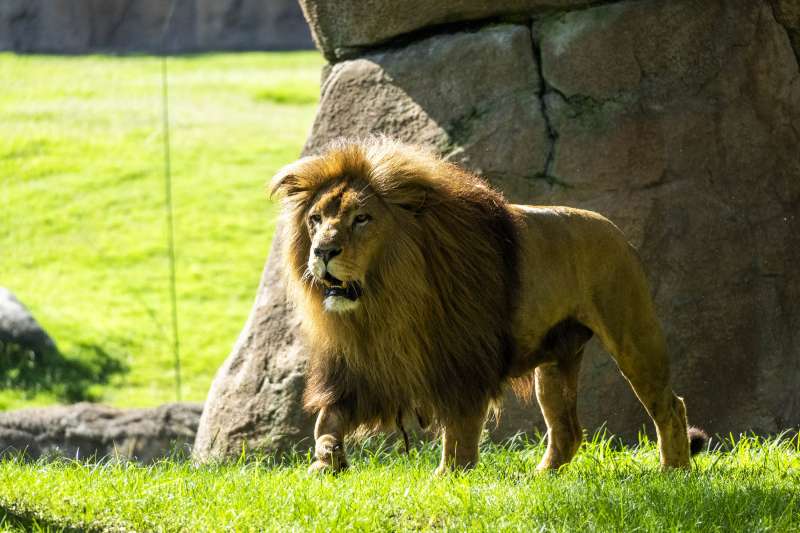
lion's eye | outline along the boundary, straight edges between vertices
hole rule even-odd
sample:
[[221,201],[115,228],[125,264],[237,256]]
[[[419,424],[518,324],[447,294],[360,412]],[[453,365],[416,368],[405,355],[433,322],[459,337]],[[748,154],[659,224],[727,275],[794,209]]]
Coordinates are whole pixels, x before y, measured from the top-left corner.
[[321,216],[317,214],[314,214],[309,217],[309,221],[311,225],[315,225],[320,223],[321,221]]
[[361,225],[366,224],[370,219],[371,221],[371,216],[367,214],[358,214],[354,219],[354,225]]

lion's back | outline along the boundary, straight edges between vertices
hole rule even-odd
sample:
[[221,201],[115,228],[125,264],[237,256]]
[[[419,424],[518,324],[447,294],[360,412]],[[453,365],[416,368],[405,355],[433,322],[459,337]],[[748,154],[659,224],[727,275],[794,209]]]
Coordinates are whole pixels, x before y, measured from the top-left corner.
[[511,205],[511,209],[518,215],[520,226],[519,272],[520,276],[520,300],[515,320],[515,329],[524,344],[535,344],[539,336],[561,320],[581,316],[597,297],[598,291],[631,283],[644,283],[644,274],[636,252],[616,225],[605,217],[592,211],[559,206],[541,206]]
[[614,223],[602,215],[593,211],[562,206],[546,206],[510,205],[511,209],[521,216],[521,234],[520,252],[524,259],[545,266],[558,266],[562,269],[579,268],[587,261],[593,263],[593,268],[602,268],[603,264],[597,264],[598,259],[616,256],[622,252],[627,255],[632,249],[625,236]]

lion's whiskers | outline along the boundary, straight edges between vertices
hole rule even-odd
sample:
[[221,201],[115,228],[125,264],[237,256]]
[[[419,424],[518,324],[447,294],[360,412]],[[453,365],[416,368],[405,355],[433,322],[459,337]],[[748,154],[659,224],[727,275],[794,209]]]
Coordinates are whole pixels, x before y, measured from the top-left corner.
[[318,286],[316,285],[322,286],[320,280],[311,272],[310,268],[306,267],[301,277],[301,282],[310,282],[311,286]]

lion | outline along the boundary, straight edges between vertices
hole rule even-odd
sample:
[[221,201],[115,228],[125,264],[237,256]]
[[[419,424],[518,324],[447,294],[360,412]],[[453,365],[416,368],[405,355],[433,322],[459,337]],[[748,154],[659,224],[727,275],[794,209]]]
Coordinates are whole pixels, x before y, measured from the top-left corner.
[[583,438],[576,411],[578,371],[586,342],[596,334],[620,369],[656,426],[661,467],[690,468],[690,453],[703,448],[705,436],[700,430],[688,430],[685,402],[672,392],[665,343],[641,264],[633,248],[613,222],[594,212],[566,207],[538,207],[510,204],[481,178],[417,146],[379,137],[364,139],[333,141],[320,155],[305,157],[281,169],[270,182],[270,191],[283,198],[282,252],[290,298],[298,313],[309,352],[304,407],[318,413],[314,430],[315,448],[311,471],[336,472],[348,466],[343,439],[357,430],[402,426],[404,419],[416,417],[423,426],[433,422],[442,432],[442,455],[436,474],[474,466],[478,460],[478,441],[488,413],[509,385],[522,395],[534,388],[547,428],[547,449],[537,468],[542,471],[557,469],[572,460]]

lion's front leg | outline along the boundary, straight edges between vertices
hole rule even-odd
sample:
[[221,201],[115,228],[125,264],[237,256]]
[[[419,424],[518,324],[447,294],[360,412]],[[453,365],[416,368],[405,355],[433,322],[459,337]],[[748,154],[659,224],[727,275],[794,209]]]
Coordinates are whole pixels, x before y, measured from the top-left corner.
[[309,472],[334,473],[344,470],[349,466],[347,461],[344,444],[344,435],[349,431],[349,417],[339,408],[333,406],[324,408],[319,413],[315,426],[314,434],[315,438],[315,460],[309,468]]
[[488,404],[484,407],[471,416],[466,416],[456,421],[446,423],[443,431],[442,450],[442,456],[440,464],[435,472],[438,476],[455,469],[468,469],[474,467],[478,461],[478,444],[485,421]]

